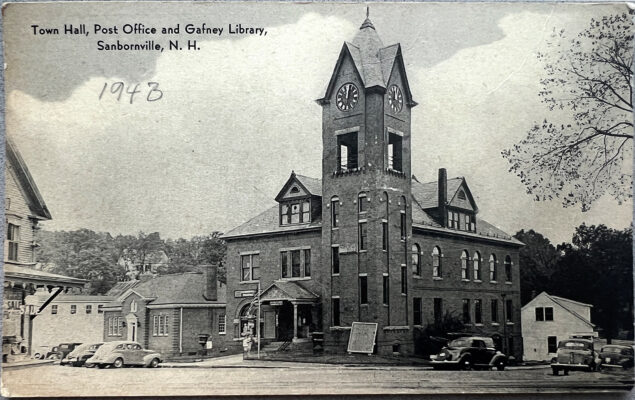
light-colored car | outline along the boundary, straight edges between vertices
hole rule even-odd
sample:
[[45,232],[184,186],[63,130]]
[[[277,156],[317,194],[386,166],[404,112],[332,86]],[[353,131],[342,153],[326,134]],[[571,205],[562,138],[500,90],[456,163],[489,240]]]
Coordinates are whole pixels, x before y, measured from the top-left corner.
[[80,366],[85,365],[86,360],[92,357],[98,349],[103,343],[87,343],[76,347],[75,349],[68,354],[60,361],[60,365],[65,365]]
[[557,355],[552,361],[551,366],[553,375],[558,375],[559,371],[563,371],[564,375],[568,375],[568,372],[572,370],[586,371],[590,372],[595,371],[599,361],[599,356],[594,350],[594,344],[592,340],[575,338],[564,340],[559,342],[557,351]]
[[146,350],[138,343],[130,341],[114,341],[105,343],[97,350],[93,356],[86,361],[86,364],[95,365],[100,368],[104,368],[108,366],[115,368],[120,368],[124,366],[143,366],[155,368],[159,366],[160,362],[162,361],[162,357],[160,353],[150,350]]

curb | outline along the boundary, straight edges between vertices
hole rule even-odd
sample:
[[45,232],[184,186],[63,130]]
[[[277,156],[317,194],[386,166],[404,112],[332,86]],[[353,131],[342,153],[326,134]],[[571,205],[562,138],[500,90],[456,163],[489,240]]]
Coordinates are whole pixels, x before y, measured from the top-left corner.
[[1,369],[4,370],[14,370],[27,368],[48,365],[53,365],[56,360],[40,360],[36,362],[27,363],[12,365],[10,363],[4,364],[2,364]]

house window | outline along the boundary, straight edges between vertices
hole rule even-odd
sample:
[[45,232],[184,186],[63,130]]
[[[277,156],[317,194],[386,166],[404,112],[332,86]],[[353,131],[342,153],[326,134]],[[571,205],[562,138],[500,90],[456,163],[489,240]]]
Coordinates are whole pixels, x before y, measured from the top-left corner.
[[476,230],[475,227],[475,219],[472,215],[468,214],[465,214],[464,217],[465,224],[464,226],[464,230],[468,231],[472,231],[472,232]]
[[291,255],[291,256],[292,277],[300,277],[301,268],[301,251],[299,250],[290,251]]
[[414,275],[419,276],[421,276],[421,254],[420,256],[421,251],[419,245],[415,243],[412,247],[412,266]]
[[161,314],[153,316],[153,336],[168,336],[168,315]]
[[103,304],[99,304],[97,308],[97,310],[98,314],[102,314],[103,312]]
[[345,134],[337,135],[338,147],[338,171],[343,172],[357,169],[358,165],[358,145],[357,132],[352,132]]
[[296,250],[285,250],[280,252],[281,256],[281,278],[293,278],[310,277],[310,264],[311,260],[310,255],[310,249],[300,249]]
[[358,211],[359,213],[363,213],[367,212],[367,197],[366,193],[360,193],[358,197]]
[[443,314],[443,303],[442,298],[434,298],[433,311],[434,322],[438,324],[442,322]]
[[332,249],[331,253],[332,267],[332,273],[334,274],[338,274],[340,273],[339,252],[339,247],[334,246],[330,249]]
[[497,262],[495,254],[491,254],[489,260],[489,275],[490,282],[496,282],[497,280]]
[[475,301],[474,299],[474,314],[475,318],[474,319],[476,324],[482,324],[482,302],[480,299],[476,299]]
[[463,299],[463,323],[467,324],[471,322],[470,307],[470,300],[468,299]]
[[496,299],[492,299],[491,302],[491,321],[494,323],[498,323],[498,300]]
[[422,323],[422,299],[417,297],[413,298],[413,324],[416,325],[421,325]]
[[368,304],[368,295],[367,280],[367,276],[360,276],[359,278],[360,292],[360,304]]
[[512,265],[511,256],[507,255],[504,262],[505,276],[506,282],[512,282]]
[[90,304],[85,306],[85,313],[87,314],[91,314],[92,312],[92,304],[91,306]]
[[20,227],[16,225],[9,223],[7,227],[7,231],[8,251],[8,260],[13,261],[18,261],[18,254],[20,235],[19,236]]
[[311,250],[309,249],[305,249],[304,252],[304,276],[306,277],[310,277],[311,275]]
[[108,336],[121,336],[122,334],[121,327],[122,317],[111,317],[109,318],[108,319]]
[[245,281],[258,280],[259,278],[258,254],[249,254],[241,256],[241,281]]
[[474,254],[473,261],[473,266],[474,280],[476,281],[480,281],[481,279],[481,257],[479,252],[475,252]]
[[448,211],[448,227],[454,229],[459,229],[459,213],[457,212],[452,211]]
[[338,227],[339,219],[338,221],[339,211],[339,200],[337,197],[333,197],[331,201],[331,218],[332,228],[334,228]]
[[224,314],[220,314],[218,317],[218,334],[226,334],[226,315]]
[[442,277],[441,258],[441,252],[439,247],[435,246],[433,249],[432,254],[432,262],[433,272],[432,270],[433,277]]
[[547,339],[548,353],[556,353],[557,351],[557,337],[555,336],[548,336]]
[[280,204],[280,224],[283,225],[303,223],[308,223],[311,219],[311,205],[310,200],[306,199],[283,203],[285,204]]
[[58,305],[52,305],[51,308],[51,314],[57,314],[58,312]]
[[536,321],[544,321],[544,308],[542,307],[536,307],[535,309],[535,313]]
[[396,171],[403,172],[403,139],[400,135],[393,133],[389,133],[387,153],[388,157],[388,168]]
[[512,322],[513,320],[513,304],[512,300],[506,300],[506,321],[508,322]]
[[400,222],[401,240],[404,241],[405,241],[407,236],[406,223],[406,215],[405,211],[402,211],[400,215]]
[[545,321],[553,321],[553,307],[545,307]]
[[283,278],[287,278],[289,277],[288,264],[288,252],[284,251],[280,253],[281,255],[281,277]]
[[465,280],[469,279],[468,270],[469,255],[467,251],[465,250],[464,250],[461,255],[461,278]]
[[359,222],[358,226],[359,238],[359,250],[362,251],[367,250],[368,241],[367,234],[367,223],[365,222]]
[[389,277],[386,275],[383,276],[382,295],[382,301],[384,305],[388,305],[389,303]]
[[73,304],[73,305],[70,306],[70,314],[76,314],[77,310],[77,306]]
[[340,299],[338,298],[332,298],[332,325],[335,326],[340,326]]
[[382,250],[387,251],[388,249],[388,222],[386,221],[382,221]]
[[402,266],[401,269],[401,293],[403,294],[407,294],[407,268],[406,266]]

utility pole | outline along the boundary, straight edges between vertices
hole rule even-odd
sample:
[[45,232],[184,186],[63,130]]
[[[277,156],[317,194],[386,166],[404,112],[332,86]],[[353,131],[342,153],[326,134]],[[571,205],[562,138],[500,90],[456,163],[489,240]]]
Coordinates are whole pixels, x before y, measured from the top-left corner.
[[257,338],[258,342],[257,347],[257,358],[260,359],[261,335],[260,329],[261,309],[261,284],[259,279],[258,284],[258,294],[257,292],[258,300],[257,322],[256,320],[257,325],[256,327],[257,329]]

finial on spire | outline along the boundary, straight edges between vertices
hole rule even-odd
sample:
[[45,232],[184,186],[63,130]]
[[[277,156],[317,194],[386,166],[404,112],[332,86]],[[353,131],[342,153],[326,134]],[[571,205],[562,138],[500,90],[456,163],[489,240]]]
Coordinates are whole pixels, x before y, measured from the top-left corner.
[[375,29],[372,23],[369,18],[369,6],[367,6],[366,14],[366,18],[361,27],[360,26],[360,30],[366,28],[372,28],[373,30]]
[[369,16],[369,6],[367,6],[367,11],[366,9],[367,13],[366,11],[367,17],[368,20]]

